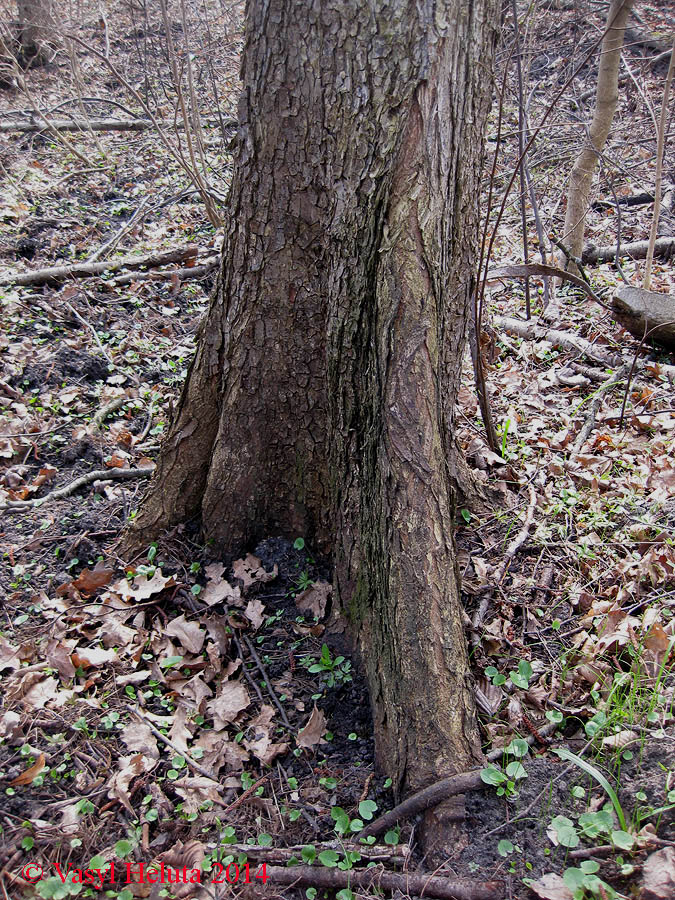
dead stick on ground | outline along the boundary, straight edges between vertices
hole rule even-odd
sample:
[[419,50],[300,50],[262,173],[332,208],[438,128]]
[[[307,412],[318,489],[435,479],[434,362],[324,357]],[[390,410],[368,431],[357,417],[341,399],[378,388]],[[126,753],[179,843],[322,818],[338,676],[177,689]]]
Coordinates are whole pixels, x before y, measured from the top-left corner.
[[515,538],[506,550],[502,564],[494,580],[491,590],[481,601],[474,615],[472,622],[472,642],[476,647],[480,642],[480,636],[479,632],[488,610],[491,598],[496,587],[500,585],[504,578],[510,563],[528,536],[533,522],[536,505],[536,493],[532,485],[528,485],[528,505],[522,526]]
[[109,366],[114,369],[118,368],[114,363],[102,344],[97,331],[90,323],[86,321],[82,315],[66,300],[59,298],[81,324],[91,332],[98,347]]
[[14,120],[0,123],[0,133],[34,133],[49,130],[57,131],[76,132],[96,131],[100,132],[109,131],[141,131],[151,127],[152,123],[148,120],[136,119],[91,119],[78,121],[74,119],[55,120],[44,122]]
[[43,497],[30,500],[12,501],[7,501],[4,506],[0,506],[0,511],[21,511],[41,506],[46,503],[72,495],[81,487],[98,480],[130,480],[140,478],[149,478],[153,473],[155,467],[144,469],[109,469],[95,470],[83,475],[66,485],[51,492]]
[[[614,261],[616,247],[596,247],[592,246],[584,249],[581,259],[583,264],[591,265]],[[646,258],[649,246],[649,240],[624,244],[621,248],[621,254],[635,259],[642,259]],[[654,249],[654,254],[661,256],[666,256],[675,252],[675,238],[669,237],[656,238]]]
[[[326,849],[341,852],[347,851],[357,852],[361,855],[363,863],[371,861],[405,863],[410,854],[410,847],[406,844],[391,846],[369,846],[338,840],[314,842],[313,846],[317,854]],[[286,847],[266,847],[236,843],[226,845],[228,854],[244,853],[254,859],[260,858],[267,863],[285,863],[293,857],[299,857],[307,844],[299,844]]]
[[582,354],[604,366],[619,367],[623,361],[620,356],[604,353],[590,342],[574,334],[527,322],[509,317],[495,316],[493,320],[494,327],[515,334],[528,340],[546,340],[562,348]]
[[36,285],[58,283],[69,278],[84,277],[125,269],[139,269],[145,267],[152,268],[197,258],[199,250],[195,245],[183,248],[164,252],[91,263],[81,263],[68,266],[58,266],[27,272],[18,273],[12,272],[0,272],[0,285]]
[[155,737],[177,753],[185,760],[186,764],[192,768],[197,772],[210,780],[217,781],[217,777],[199,764],[188,755],[186,751],[181,749],[152,724],[147,718],[134,707],[125,704],[125,708],[147,726]]
[[278,710],[286,727],[291,731],[293,730],[286,713],[282,705],[278,699],[274,690],[271,684],[269,676],[263,664],[249,639],[244,634],[243,640],[262,675],[271,698]]
[[628,371],[628,366],[624,365],[617,372],[612,374],[596,391],[585,420],[575,442],[568,462],[578,455],[585,442],[591,433],[593,429],[596,417],[602,403],[604,395],[610,389],[622,383]]
[[233,810],[237,808],[241,805],[256,791],[259,786],[269,779],[271,773],[267,773],[260,778],[246,790],[234,801],[225,807],[224,811],[225,813]]
[[98,410],[92,419],[92,426],[96,429],[100,429],[108,415],[122,407],[127,403],[132,402],[132,398],[122,395],[114,398]]
[[[601,365],[615,369],[622,367],[624,360],[619,354],[607,354],[599,350],[590,342],[576,335],[521,320],[508,317],[494,316],[493,321],[494,328],[514,334],[529,340],[546,340],[558,347],[582,354]],[[660,373],[671,379],[675,377],[675,366],[658,363],[648,360],[635,360],[635,368],[641,372],[648,366],[654,367]]]
[[387,872],[380,867],[372,867],[365,870],[349,870],[345,871],[335,868],[324,868],[316,866],[301,866],[287,867],[267,866],[266,871],[267,878],[272,885],[311,885],[320,889],[355,888],[379,888],[389,892],[400,892],[404,895],[426,896],[451,900],[501,900],[504,895],[504,883],[499,881],[487,882],[474,882],[463,879],[452,879],[422,874],[396,873]]
[[244,654],[243,649],[239,640],[235,633],[233,632],[232,636],[242,662],[242,671],[246,679],[258,697],[261,703],[264,703],[264,698],[257,683],[253,678],[247,668],[244,661]]
[[605,308],[609,308],[593,290],[588,283],[578,276],[557,267],[536,263],[529,263],[522,265],[507,266],[489,270],[487,276],[488,280],[507,278],[526,279],[534,275],[557,278],[568,281],[579,288],[597,303]]
[[161,281],[169,278],[180,283],[187,280],[192,280],[206,276],[218,268],[222,262],[220,256],[214,256],[205,258],[201,264],[186,268],[166,270],[157,270],[145,272],[137,272],[120,275],[104,282],[104,285],[116,287],[142,281]]

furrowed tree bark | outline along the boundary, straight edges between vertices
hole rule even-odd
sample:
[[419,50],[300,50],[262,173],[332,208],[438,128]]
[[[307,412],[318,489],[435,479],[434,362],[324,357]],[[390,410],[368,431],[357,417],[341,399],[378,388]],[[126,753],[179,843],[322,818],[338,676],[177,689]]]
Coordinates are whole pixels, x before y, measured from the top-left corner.
[[[602,42],[598,71],[595,109],[584,145],[576,160],[571,174],[562,242],[574,258],[579,259],[582,255],[585,221],[594,173],[608,137],[618,101],[618,73],[626,25],[635,0],[612,0],[607,17],[606,32]],[[556,264],[578,275],[578,266],[567,263],[564,254],[559,254]]]
[[452,436],[477,239],[478,195],[497,15],[494,0],[473,3],[394,0],[295,3],[249,0],[238,149],[230,201],[231,223],[223,251],[223,266],[181,399],[161,452],[156,475],[124,548],[137,547],[164,528],[195,517],[214,548],[227,557],[267,534],[303,535],[334,555],[336,592],[368,675],[374,713],[378,759],[402,795],[476,764],[480,753],[461,616],[453,539],[453,491],[460,478]]

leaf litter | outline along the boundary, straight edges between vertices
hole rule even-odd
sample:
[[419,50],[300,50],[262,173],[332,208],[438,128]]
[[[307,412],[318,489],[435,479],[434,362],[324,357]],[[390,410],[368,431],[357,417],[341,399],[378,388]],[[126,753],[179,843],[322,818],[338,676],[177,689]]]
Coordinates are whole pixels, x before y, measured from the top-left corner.
[[[264,849],[265,834],[274,834],[275,846],[293,846],[333,838],[336,806],[356,816],[364,792],[383,809],[394,803],[384,778],[374,772],[370,717],[361,677],[329,690],[302,663],[320,658],[330,606],[330,572],[287,544],[270,541],[228,567],[207,557],[189,530],[180,530],[149,559],[121,567],[112,543],[141,496],[137,483],[100,480],[71,496],[3,520],[4,587],[8,623],[1,636],[0,770],[5,786],[3,866],[27,837],[46,863],[64,852],[85,863],[95,854],[110,860],[119,841],[130,842],[137,857],[196,862],[237,842]],[[460,394],[460,443],[493,502],[457,516],[457,536],[467,612],[490,594],[474,660],[485,749],[501,751],[506,765],[512,740],[528,738],[527,778],[507,806],[491,794],[467,797],[471,842],[448,864],[466,876],[504,871],[497,839],[510,839],[509,863],[518,877],[538,876],[533,888],[540,897],[567,897],[565,848],[542,840],[552,817],[602,809],[604,793],[573,769],[557,782],[563,763],[545,755],[551,739],[580,751],[595,734],[609,775],[632,815],[638,848],[623,866],[602,860],[602,877],[627,892],[640,882],[645,897],[668,898],[673,883],[673,855],[655,841],[673,839],[673,702],[675,467],[673,463],[672,361],[643,350],[647,365],[632,379],[622,420],[623,385],[606,393],[586,441],[574,447],[595,391],[607,374],[595,364],[546,340],[525,339],[496,327],[488,331],[489,381],[505,459],[485,445],[469,372]],[[151,466],[208,300],[209,282],[190,285],[139,279],[120,289],[92,279],[87,288],[16,288],[3,291],[0,497],[5,501],[37,499],[92,469],[121,470]],[[18,237],[36,227],[34,239],[45,266],[99,244],[108,216],[108,179],[97,172],[76,178],[78,164],[39,140],[25,146],[12,138],[8,167],[17,178],[3,201],[0,248],[4,268],[28,265],[14,253]],[[216,248],[221,237],[203,226],[203,212],[193,203],[180,201],[131,234],[130,248],[162,249],[198,234],[203,248]],[[155,140],[138,138],[138,157],[117,136],[101,135],[110,162],[119,167],[120,183],[172,194],[183,185],[144,174],[169,170]],[[606,354],[634,354],[637,344],[601,312],[567,293],[556,328],[584,337]],[[550,49],[540,84],[555,81],[563,27],[548,35],[546,19],[536,24],[539,45]],[[515,213],[499,226],[495,262],[514,262],[519,238]],[[544,791],[553,810],[547,819],[532,817],[484,840],[480,836],[526,809]],[[535,516],[527,538],[502,573],[502,555],[527,518],[526,484],[536,491]],[[511,316],[523,293],[512,286],[490,288],[489,315]],[[37,70],[30,75],[45,104],[63,100],[56,74]],[[591,212],[590,236],[611,244],[614,225],[605,212]],[[649,226],[639,210],[625,213],[622,239],[642,238]],[[14,189],[35,161],[28,184],[44,211],[33,214]],[[73,180],[73,198],[54,188],[38,167]],[[632,167],[634,146],[623,131],[612,151]],[[673,291],[672,269],[656,263],[657,289]],[[612,265],[601,266],[592,277],[610,287],[617,280]],[[92,325],[103,346],[68,310],[66,303]],[[651,76],[646,89],[657,96],[659,80]],[[626,273],[638,277],[639,265],[628,261]],[[560,193],[560,181],[552,178],[546,189]],[[259,667],[243,638],[258,652]],[[228,102],[237,96],[233,77]]]

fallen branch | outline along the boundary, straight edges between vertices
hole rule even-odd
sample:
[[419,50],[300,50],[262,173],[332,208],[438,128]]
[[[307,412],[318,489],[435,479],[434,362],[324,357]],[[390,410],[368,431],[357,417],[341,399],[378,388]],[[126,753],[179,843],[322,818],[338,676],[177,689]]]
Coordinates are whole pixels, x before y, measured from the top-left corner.
[[654,202],[654,197],[652,193],[648,192],[642,192],[634,195],[623,197],[617,197],[616,201],[597,200],[591,204],[591,208],[596,211],[602,211],[616,208],[618,206],[626,206],[630,207],[650,204]]
[[[606,247],[599,247],[589,246],[584,249],[581,259],[583,264],[590,265],[614,261],[616,246]],[[621,256],[629,256],[634,259],[642,259],[646,258],[649,245],[649,241],[641,241],[621,245]],[[654,246],[654,255],[669,258],[675,253],[675,237],[664,237],[656,240]]]
[[95,481],[114,480],[128,480],[151,477],[155,467],[151,468],[117,469],[107,469],[95,470],[83,475],[66,485],[51,492],[43,497],[30,500],[12,501],[7,501],[0,507],[1,511],[20,511],[41,506],[46,503],[72,495],[80,488]]
[[[402,844],[394,846],[371,846],[339,840],[312,843],[317,855],[324,850],[328,850],[357,852],[361,855],[363,864],[371,861],[380,862],[393,862],[400,865],[405,863],[410,854],[410,845]],[[265,847],[248,844],[235,844],[224,845],[225,852],[233,854],[243,853],[254,859],[260,858],[261,862],[269,864],[279,863],[285,865],[294,857],[299,858],[306,844],[299,844],[286,847]]]
[[119,409],[132,399],[124,395],[114,398],[98,410],[92,419],[92,426],[96,429],[100,429],[107,416]]
[[596,302],[607,308],[605,304],[591,288],[589,284],[581,278],[558,267],[535,263],[502,267],[488,271],[488,279],[513,278],[527,278],[533,275],[539,275],[558,278],[572,283],[579,288]]
[[91,263],[80,263],[64,266],[58,266],[22,273],[0,272],[0,286],[9,285],[16,285],[20,286],[31,285],[56,284],[69,278],[84,277],[127,269],[153,268],[194,259],[198,256],[199,248],[192,246],[164,252]]
[[66,132],[80,132],[95,131],[99,132],[112,131],[132,131],[137,132],[145,130],[153,124],[148,120],[142,119],[124,119],[102,118],[98,119],[77,120],[75,119],[49,120],[48,124],[30,120],[18,121],[7,121],[0,123],[0,133],[9,133],[13,132],[26,133],[35,133],[50,130]]
[[624,365],[616,373],[612,373],[607,379],[596,391],[585,420],[576,439],[568,462],[578,455],[592,430],[605,393],[612,388],[622,383],[625,377],[628,373],[628,366]]
[[464,793],[469,790],[483,789],[485,785],[480,776],[480,770],[475,770],[470,772],[462,773],[441,780],[411,796],[398,805],[369,824],[357,835],[358,839],[373,836],[377,836],[393,827],[399,820],[409,818],[437,805],[450,797]]
[[244,634],[242,638],[250,654],[263,677],[265,685],[270,696],[281,716],[283,722],[290,731],[294,731],[293,730],[284,708],[280,702],[272,686],[270,678],[259,656],[250,640]]
[[584,355],[604,366],[616,368],[622,364],[622,359],[617,355],[605,353],[598,349],[590,342],[572,333],[555,330],[541,325],[508,317],[495,316],[493,322],[495,327],[517,335],[528,340],[546,340],[555,345]]
[[[604,353],[596,349],[592,343],[578,336],[520,320],[507,317],[495,316],[493,320],[494,327],[516,335],[528,340],[546,340],[558,347],[583,354],[600,365],[615,369],[623,365],[623,359],[618,355]],[[654,370],[672,380],[675,376],[675,366],[656,362],[649,360],[638,360],[634,367],[641,372],[647,368]]]
[[218,268],[221,262],[221,256],[212,256],[204,259],[203,264],[177,269],[130,273],[118,276],[106,281],[106,285],[111,285],[117,287],[140,281],[158,281],[170,278],[178,282],[204,277]]
[[380,867],[372,867],[365,870],[344,870],[314,866],[298,866],[288,867],[266,866],[266,877],[272,885],[310,885],[319,889],[362,888],[378,888],[391,892],[398,892],[406,896],[416,895],[453,900],[501,900],[504,895],[504,882],[473,882],[467,879],[452,879],[424,874],[396,873],[387,872]]

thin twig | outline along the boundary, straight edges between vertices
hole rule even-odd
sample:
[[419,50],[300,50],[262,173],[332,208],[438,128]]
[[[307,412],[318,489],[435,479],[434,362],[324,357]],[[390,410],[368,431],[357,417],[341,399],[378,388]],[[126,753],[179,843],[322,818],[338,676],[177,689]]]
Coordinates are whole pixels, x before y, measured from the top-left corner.
[[472,619],[472,642],[474,646],[480,645],[480,636],[479,632],[488,610],[492,596],[496,588],[502,583],[511,562],[520,548],[528,537],[534,518],[537,496],[535,491],[531,484],[528,487],[528,504],[522,526],[518,533],[505,552],[502,564],[492,584],[489,592],[482,599]]
[[654,196],[654,207],[644,274],[643,289],[650,290],[652,264],[660,214],[661,202],[661,189],[663,162],[665,142],[665,127],[670,93],[675,67],[675,35],[674,35],[670,62],[666,79],[657,133],[657,151]]
[[78,320],[81,324],[91,332],[98,347],[108,364],[112,368],[118,368],[114,363],[102,344],[97,332],[93,325],[86,321],[83,317],[67,300],[60,298],[64,304]]
[[149,728],[153,735],[181,756],[190,767],[203,776],[211,780],[217,780],[216,775],[203,767],[198,763],[184,750],[179,747],[158,729],[141,713],[135,708],[130,705],[125,704],[125,708],[134,715]]
[[235,633],[233,632],[232,636],[242,661],[242,669],[244,676],[256,694],[261,703],[264,703],[264,698],[256,681],[252,677],[245,664],[243,649],[239,640]]
[[278,710],[284,723],[289,730],[293,730],[282,704],[279,701],[273,688],[268,674],[254,647],[248,638],[244,634],[243,639],[251,655],[264,678],[265,684],[271,698]]
[[628,371],[628,367],[624,364],[616,373],[612,373],[606,381],[596,389],[594,397],[583,425],[575,441],[570,457],[570,461],[578,455],[593,429],[596,417],[601,405],[605,393],[617,385],[621,384]]

